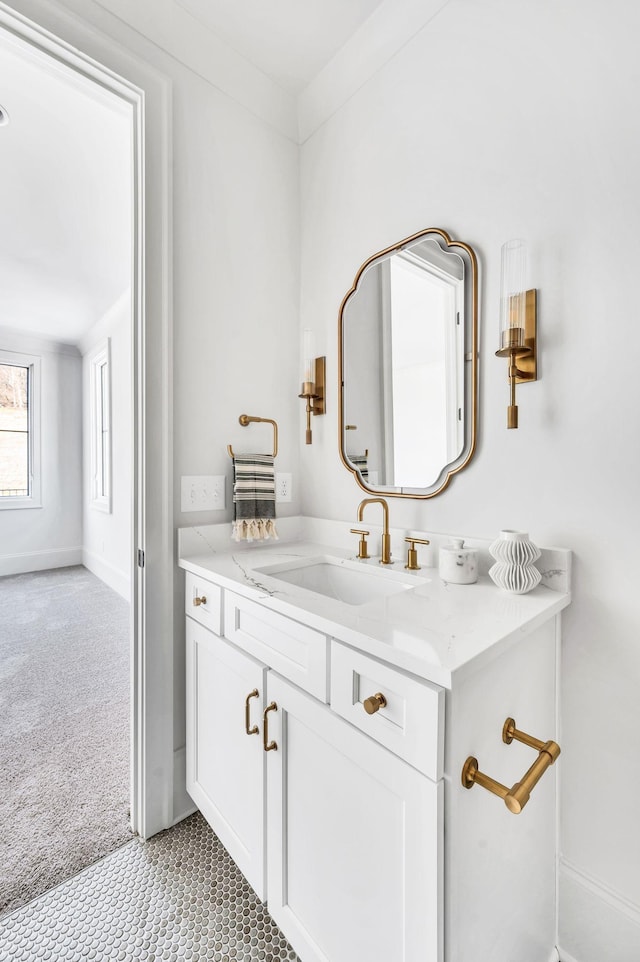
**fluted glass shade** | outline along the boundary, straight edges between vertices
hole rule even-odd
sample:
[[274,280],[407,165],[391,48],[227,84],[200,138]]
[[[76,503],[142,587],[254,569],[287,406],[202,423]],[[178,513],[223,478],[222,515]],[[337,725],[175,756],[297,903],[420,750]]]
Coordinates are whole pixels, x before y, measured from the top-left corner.
[[525,349],[525,325],[528,264],[528,255],[526,242],[520,239],[513,239],[503,244],[501,255],[501,287],[499,352],[509,353],[513,349]]

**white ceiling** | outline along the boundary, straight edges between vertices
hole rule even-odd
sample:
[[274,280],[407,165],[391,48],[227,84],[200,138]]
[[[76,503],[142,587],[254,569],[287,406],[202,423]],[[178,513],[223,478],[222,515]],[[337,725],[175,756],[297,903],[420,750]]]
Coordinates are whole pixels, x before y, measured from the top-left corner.
[[[9,113],[10,124],[0,127],[0,326],[76,344],[129,288],[131,263],[131,150],[129,117],[123,102],[9,35],[0,32],[0,105]],[[193,19],[293,95],[304,89],[384,0],[231,0],[166,0],[165,4]],[[132,8],[118,0],[98,0],[102,5],[123,17]],[[136,0],[140,12],[153,17],[157,0]]]
[[0,129],[0,325],[74,344],[121,297],[130,284],[132,187],[130,125],[126,108],[118,99],[85,80],[70,69],[41,56],[4,34],[0,34],[0,103],[10,116],[10,123]]
[[187,11],[238,52],[291,93],[298,93],[309,83],[380,4],[383,0],[267,0],[173,0],[176,4]]

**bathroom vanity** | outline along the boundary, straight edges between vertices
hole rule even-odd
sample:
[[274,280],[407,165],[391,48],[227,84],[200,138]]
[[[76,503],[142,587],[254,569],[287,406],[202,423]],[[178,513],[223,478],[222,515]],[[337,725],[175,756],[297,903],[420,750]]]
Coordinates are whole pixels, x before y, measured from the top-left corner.
[[521,597],[500,592],[484,574],[475,585],[446,585],[433,567],[407,573],[401,561],[384,571],[376,560],[355,561],[352,551],[304,541],[205,553],[184,552],[179,564],[185,569],[187,704],[187,785],[189,793],[304,962],[351,962],[369,959],[416,962],[546,962],[556,958],[556,766],[543,774],[522,814],[513,815],[500,798],[476,784],[468,791],[460,778],[465,759],[474,755],[481,770],[508,787],[516,783],[538,756],[530,746],[501,739],[506,717],[542,741],[556,738],[556,683],[561,611],[568,603],[569,552],[556,552],[540,587]]

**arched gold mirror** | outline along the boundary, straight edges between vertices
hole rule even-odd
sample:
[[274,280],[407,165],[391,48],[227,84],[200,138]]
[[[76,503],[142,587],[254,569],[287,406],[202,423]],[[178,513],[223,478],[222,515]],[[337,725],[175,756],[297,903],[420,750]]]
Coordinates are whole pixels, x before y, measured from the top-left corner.
[[444,230],[431,228],[415,234],[370,257],[358,270],[353,284],[341,304],[339,315],[339,439],[341,459],[363,490],[387,496],[429,498],[441,493],[455,474],[468,464],[475,450],[477,423],[478,312],[478,274],[476,254],[468,244],[452,240]]

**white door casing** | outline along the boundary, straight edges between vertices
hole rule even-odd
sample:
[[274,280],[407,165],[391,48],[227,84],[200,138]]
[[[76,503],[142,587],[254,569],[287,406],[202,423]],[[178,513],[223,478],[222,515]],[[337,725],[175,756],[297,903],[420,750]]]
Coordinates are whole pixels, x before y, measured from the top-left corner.
[[173,719],[169,707],[173,700],[173,562],[172,469],[170,165],[169,161],[170,81],[83,20],[47,0],[14,0],[14,9],[0,1],[0,28],[15,40],[77,72],[119,97],[130,107],[134,149],[132,301],[133,327],[133,522],[134,542],[131,546],[132,602],[132,691],[131,818],[133,830],[145,838],[169,826],[173,820]]

